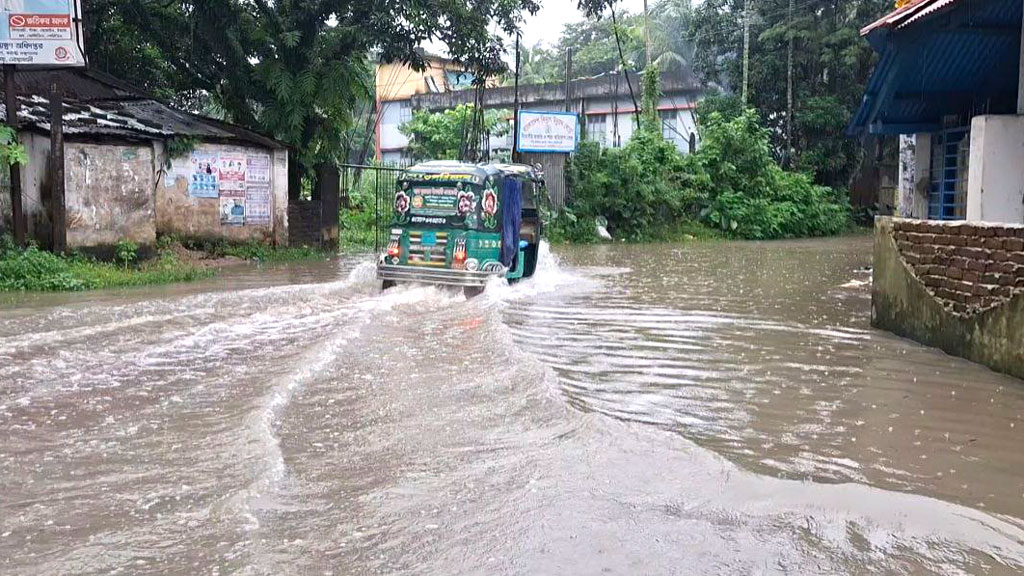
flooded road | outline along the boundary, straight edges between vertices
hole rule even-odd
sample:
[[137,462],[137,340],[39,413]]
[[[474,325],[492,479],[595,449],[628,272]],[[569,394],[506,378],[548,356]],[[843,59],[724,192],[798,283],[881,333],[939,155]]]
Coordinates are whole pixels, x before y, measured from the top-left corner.
[[495,285],[475,299],[431,287],[403,286],[382,293],[365,258],[263,271],[241,270],[195,285],[75,295],[9,296],[0,299],[0,574],[1020,574],[1024,567],[1024,383],[870,328],[870,239],[862,237],[798,242],[566,247],[544,260],[535,278],[512,287]]

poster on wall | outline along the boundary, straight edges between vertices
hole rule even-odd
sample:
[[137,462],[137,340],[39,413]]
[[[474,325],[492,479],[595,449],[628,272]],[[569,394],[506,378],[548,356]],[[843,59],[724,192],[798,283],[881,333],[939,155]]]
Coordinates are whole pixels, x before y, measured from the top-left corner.
[[222,152],[219,156],[219,168],[220,190],[244,190],[246,181],[246,158],[244,154]]
[[578,120],[576,114],[563,112],[551,112],[520,110],[517,125],[519,133],[518,142],[518,151],[526,152],[570,153],[576,150],[578,139]]
[[246,164],[245,179],[248,184],[265,184],[269,186],[270,182],[271,165],[270,156],[266,154],[255,153],[246,155]]
[[245,203],[245,224],[255,226],[269,226],[271,222],[271,196],[269,184],[247,184]]
[[240,226],[245,224],[246,216],[246,196],[245,191],[226,190],[222,190],[220,196],[220,219],[222,225]]
[[197,198],[217,198],[219,191],[219,159],[216,153],[193,151],[191,155],[191,171],[189,183],[189,195]]
[[86,62],[82,51],[81,8],[79,0],[4,0],[0,5],[0,64],[63,66],[85,66]]

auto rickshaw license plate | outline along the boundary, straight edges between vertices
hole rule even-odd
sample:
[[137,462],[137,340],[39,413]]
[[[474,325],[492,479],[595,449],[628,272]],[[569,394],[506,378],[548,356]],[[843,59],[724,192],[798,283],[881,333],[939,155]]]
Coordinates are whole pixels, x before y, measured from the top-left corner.
[[421,245],[426,246],[436,246],[436,232],[430,231],[426,231],[422,233]]

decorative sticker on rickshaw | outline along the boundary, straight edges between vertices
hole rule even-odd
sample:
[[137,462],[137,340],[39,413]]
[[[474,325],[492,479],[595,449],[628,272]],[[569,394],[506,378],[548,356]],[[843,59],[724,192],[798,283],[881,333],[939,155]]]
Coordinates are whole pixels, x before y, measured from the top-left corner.
[[458,195],[457,204],[457,211],[458,215],[464,217],[465,224],[469,227],[476,227],[476,205],[477,201],[476,194],[470,191],[460,191]]
[[498,211],[499,205],[498,197],[495,191],[491,189],[484,190],[481,207],[482,209],[482,221],[485,227],[493,229],[497,227],[497,220],[496,215]]
[[412,197],[412,210],[415,215],[424,216],[441,216],[446,217],[458,214],[458,196],[460,191],[453,187],[433,187],[417,188],[413,187],[411,191]]
[[406,224],[409,220],[410,198],[405,192],[400,190],[395,195],[394,204],[393,224]]

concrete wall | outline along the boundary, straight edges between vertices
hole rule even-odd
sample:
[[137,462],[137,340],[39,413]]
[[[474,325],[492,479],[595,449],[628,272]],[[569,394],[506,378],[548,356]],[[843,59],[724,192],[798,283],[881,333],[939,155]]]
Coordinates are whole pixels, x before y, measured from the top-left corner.
[[[92,143],[68,141],[65,148],[65,177],[67,216],[67,237],[69,249],[110,245],[126,239],[145,245],[154,242],[157,234],[171,233],[196,238],[223,238],[234,241],[259,240],[287,246],[287,151],[201,143],[196,149],[202,151],[255,152],[269,155],[271,163],[271,219],[269,224],[234,226],[220,224],[219,198],[194,198],[189,195],[188,180],[191,169],[189,157],[174,159],[169,169],[162,142],[120,143]],[[20,136],[30,159],[22,171],[23,200],[28,224],[27,236],[45,246],[50,244],[50,201],[49,138],[39,134],[24,133]]]
[[67,142],[65,148],[65,171],[67,218],[67,245],[72,248],[115,244],[122,239],[144,244],[153,243],[156,237],[155,208],[153,189],[155,175],[153,171],[154,154],[151,145],[107,145]]
[[166,160],[161,143],[154,143],[156,163],[152,168],[159,177],[155,183],[156,229],[158,233],[194,238],[222,238],[232,241],[245,241],[254,240],[283,246],[288,244],[287,154],[282,150],[274,151],[261,148],[205,143],[198,145],[193,152],[203,153],[268,154],[271,158],[271,222],[266,225],[225,225],[221,223],[219,198],[194,198],[189,192],[189,175],[191,171],[191,154],[173,159],[169,168],[164,164]]
[[960,222],[917,221],[878,217],[875,224],[873,284],[872,289],[872,325],[1024,379],[1024,226],[977,225]]
[[931,135],[926,132],[912,135],[900,135],[897,199],[897,214],[902,218],[928,219],[928,190],[930,182],[931,144]]
[[[153,188],[153,150],[149,144],[129,144],[115,145],[65,142],[65,179],[67,218],[67,243],[69,248],[111,245],[123,239],[141,243],[152,243],[155,239]],[[28,223],[27,236],[45,246],[50,244],[52,235],[49,213],[52,186],[49,165],[50,139],[39,134],[23,133],[21,139],[29,158],[22,170],[23,203]]]
[[1008,115],[985,115],[973,117],[971,125],[969,171],[966,218],[970,221],[1024,223],[1024,116]]

